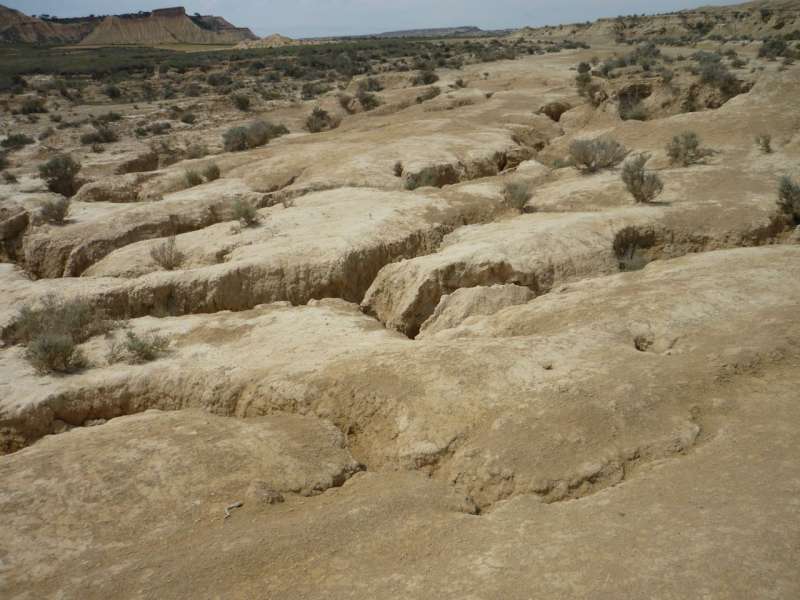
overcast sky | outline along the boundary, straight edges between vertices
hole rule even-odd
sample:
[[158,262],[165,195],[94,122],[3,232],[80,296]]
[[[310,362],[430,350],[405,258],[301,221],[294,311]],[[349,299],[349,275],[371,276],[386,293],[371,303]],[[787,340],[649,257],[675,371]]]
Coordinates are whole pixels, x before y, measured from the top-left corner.
[[[473,25],[488,29],[564,23],[593,20],[599,17],[670,11],[710,4],[732,4],[731,0],[409,0],[187,0],[183,4],[189,13],[212,14],[225,17],[235,25],[249,27],[260,36],[275,32],[294,37],[379,33],[388,30]],[[143,0],[0,0],[0,3],[30,14],[49,14],[62,17],[132,12],[182,4],[178,2]]]

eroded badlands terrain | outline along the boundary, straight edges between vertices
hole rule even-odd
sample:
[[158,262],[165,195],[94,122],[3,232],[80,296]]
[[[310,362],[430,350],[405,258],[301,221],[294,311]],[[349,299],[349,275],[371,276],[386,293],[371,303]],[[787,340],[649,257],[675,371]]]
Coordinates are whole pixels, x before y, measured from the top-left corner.
[[[632,50],[612,44],[439,71],[441,95],[418,104],[407,76],[388,72],[377,110],[346,115],[332,94],[317,101],[343,119],[338,129],[312,134],[299,126],[313,102],[279,108],[266,116],[286,123],[291,133],[257,149],[183,160],[161,169],[116,173],[142,149],[131,147],[96,155],[62,225],[37,224],[37,208],[53,196],[32,168],[47,152],[38,143],[18,151],[18,181],[0,187],[5,261],[0,268],[0,551],[0,595],[8,599],[63,598],[795,598],[800,596],[800,249],[796,218],[777,203],[779,179],[800,176],[800,66],[759,59],[758,43],[731,45],[759,68],[740,72],[744,93],[693,113],[671,110],[669,85],[644,73],[626,75],[625,84],[603,81],[608,97],[595,106],[575,91],[575,65]],[[120,326],[80,342],[87,365],[69,374],[37,373],[19,340],[21,309],[79,298]],[[655,201],[636,205],[620,178],[621,165],[589,174],[567,164],[571,142],[604,136],[651,156],[648,166],[664,183]],[[110,361],[111,350],[129,334],[162,336],[168,343],[153,361]],[[673,164],[664,150],[674,135],[693,130],[711,152],[695,165]],[[621,120],[618,103],[623,85],[650,85],[649,120]],[[172,237],[184,260],[170,271],[157,264],[151,251]],[[222,177],[188,188],[186,169],[202,169],[213,160]],[[520,207],[508,203],[508,182],[523,183],[531,192]],[[234,221],[242,202],[256,209],[261,219],[250,228]],[[197,131],[213,146],[224,130],[222,124]],[[753,141],[771,135],[769,154]]]

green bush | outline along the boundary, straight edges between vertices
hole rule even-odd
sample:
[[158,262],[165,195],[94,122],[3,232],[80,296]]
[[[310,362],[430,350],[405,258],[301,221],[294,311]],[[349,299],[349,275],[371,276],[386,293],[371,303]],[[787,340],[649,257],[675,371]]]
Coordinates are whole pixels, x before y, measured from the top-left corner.
[[152,333],[139,336],[131,330],[127,331],[123,342],[116,342],[111,345],[108,356],[108,362],[111,364],[123,361],[134,364],[139,364],[155,360],[166,351],[170,341],[164,336]]
[[27,145],[33,144],[35,140],[27,135],[14,133],[7,136],[0,144],[3,147],[13,150],[21,148]]
[[185,171],[185,180],[188,187],[194,187],[203,183],[203,178],[199,173],[195,171],[190,169]]
[[790,177],[785,176],[781,178],[779,185],[779,194],[778,203],[781,210],[792,217],[796,222],[800,222],[800,184],[795,183]]
[[24,354],[25,358],[39,373],[44,374],[55,372],[60,373],[71,373],[86,367],[87,363],[85,356],[69,335],[56,332],[45,332],[33,339],[28,345]]
[[232,97],[232,101],[235,107],[239,110],[244,112],[249,111],[251,104],[250,98],[246,96],[241,94],[237,94]]
[[191,112],[187,112],[182,114],[180,118],[181,122],[185,123],[186,124],[194,124],[196,121],[196,115]]
[[221,172],[219,166],[215,163],[210,163],[203,171],[203,177],[208,181],[214,181],[220,178]]
[[86,145],[108,143],[112,143],[118,141],[119,137],[111,128],[99,123],[95,123],[94,126],[95,130],[81,135],[80,139],[81,143]]
[[677,164],[686,167],[699,162],[704,158],[712,154],[712,150],[702,148],[699,136],[695,132],[689,131],[673,137],[673,138],[666,148],[667,154],[672,164]]
[[26,98],[22,103],[20,110],[21,114],[29,114],[46,113],[47,111],[44,100],[41,98],[36,97],[34,98]]
[[366,111],[370,111],[378,107],[381,103],[376,95],[363,90],[358,90],[357,98],[362,107]]
[[773,151],[771,145],[771,136],[767,134],[761,134],[755,137],[756,143],[764,154],[771,154]]
[[531,196],[530,187],[526,182],[520,181],[510,181],[505,184],[504,189],[504,203],[509,207],[524,213],[525,207]]
[[260,222],[260,216],[256,209],[253,205],[241,200],[236,200],[233,206],[233,212],[234,218],[240,222],[244,226],[249,227],[254,226]]
[[306,121],[306,127],[310,132],[315,133],[327,130],[335,129],[339,124],[338,120],[323,109],[319,107],[315,107],[311,114]]
[[115,85],[108,85],[103,89],[103,93],[111,99],[117,99],[121,97],[122,93],[119,87]]
[[266,121],[256,121],[245,127],[235,127],[228,130],[223,136],[224,147],[226,151],[240,151],[261,146],[276,138],[289,133],[288,129],[283,125],[276,125]]
[[43,221],[55,224],[63,224],[69,212],[70,204],[69,198],[62,198],[50,199],[44,201],[40,208],[40,214]]
[[154,262],[167,271],[171,271],[181,266],[185,260],[185,256],[177,247],[175,235],[152,247],[149,254]]
[[416,86],[425,85],[430,85],[438,81],[439,79],[438,75],[431,70],[426,69],[419,72],[412,80],[412,85]]
[[435,86],[427,89],[419,95],[416,99],[416,103],[420,104],[427,101],[431,100],[439,96],[441,92],[440,88]]
[[626,161],[622,170],[621,177],[627,188],[637,203],[649,203],[663,191],[663,184],[659,177],[655,174],[645,172],[645,166],[650,157],[646,154],[641,154]]
[[592,140],[576,140],[571,143],[569,150],[571,160],[573,165],[584,172],[593,173],[605,168],[609,168],[615,166],[624,160],[628,153],[624,146],[611,138],[596,138]]
[[82,166],[70,156],[65,154],[61,154],[52,158],[45,163],[39,166],[39,171],[40,175],[47,183],[49,189],[54,192],[70,197],[74,195],[78,188],[76,177]]
[[86,366],[85,358],[76,346],[94,336],[106,333],[116,325],[113,321],[109,320],[102,310],[94,309],[88,302],[79,299],[71,300],[60,300],[52,296],[45,296],[42,301],[42,307],[35,309],[25,305],[18,313],[12,335],[12,342],[26,346],[25,356],[39,372],[70,372]]

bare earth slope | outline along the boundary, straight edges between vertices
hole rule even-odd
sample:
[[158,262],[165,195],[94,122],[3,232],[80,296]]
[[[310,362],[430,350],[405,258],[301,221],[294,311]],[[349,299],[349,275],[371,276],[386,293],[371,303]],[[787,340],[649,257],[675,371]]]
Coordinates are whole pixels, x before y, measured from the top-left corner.
[[[780,600],[800,597],[800,214],[777,202],[780,177],[800,179],[800,64],[757,57],[761,41],[663,48],[666,55],[718,51],[742,92],[728,99],[699,81],[693,58],[613,68],[611,77],[592,76],[602,92],[593,104],[575,91],[576,65],[632,52],[612,37],[591,47],[438,69],[437,95],[404,70],[373,73],[377,107],[367,111],[356,97],[363,77],[304,101],[299,80],[268,82],[255,64],[259,85],[294,86],[292,100],[254,97],[249,112],[240,111],[198,71],[160,73],[173,86],[197,82],[202,95],[130,104],[72,104],[69,119],[94,118],[112,108],[123,116],[109,125],[126,136],[96,152],[72,142],[91,126],[59,129],[39,140],[49,119],[10,114],[9,122],[37,139],[9,154],[13,176],[0,183],[0,461],[0,598],[14,600],[46,598],[238,598],[525,600],[542,598]],[[23,326],[45,321],[26,312],[77,299],[116,326],[76,341],[87,365],[67,374],[35,370]],[[588,174],[569,162],[571,143],[604,136],[618,140],[631,154],[649,153],[647,169],[664,183],[654,202],[635,203],[621,179],[621,164]],[[83,160],[82,183],[64,223],[42,223],[44,210],[57,197],[35,173],[59,144]],[[258,117],[286,125],[289,133],[253,150],[222,151],[223,133]],[[705,156],[687,166],[670,162],[665,146],[686,130],[699,135]],[[311,134],[304,124],[316,105],[342,120],[337,129]],[[622,119],[625,92],[640,89],[646,119]],[[169,116],[171,130],[143,141],[132,130]],[[151,43],[145,31],[109,20],[105,32]],[[246,57],[231,73],[242,91],[252,82]],[[633,35],[670,21],[668,16],[637,20]],[[154,336],[164,339],[150,354],[129,349]],[[172,244],[182,256],[167,262],[158,253]],[[699,100],[689,110],[683,106],[690,88]],[[185,23],[157,35],[183,36]],[[219,176],[189,177],[216,165]],[[770,135],[769,153],[754,139]]]

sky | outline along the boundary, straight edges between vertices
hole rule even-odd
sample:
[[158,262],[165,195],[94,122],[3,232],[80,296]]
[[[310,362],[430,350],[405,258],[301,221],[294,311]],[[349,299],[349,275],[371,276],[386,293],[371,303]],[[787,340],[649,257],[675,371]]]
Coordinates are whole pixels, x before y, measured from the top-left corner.
[[116,0],[112,2],[105,0],[0,0],[0,3],[28,14],[48,14],[61,17],[114,14],[182,5],[191,13],[211,14],[224,17],[235,25],[251,28],[259,36],[277,33],[298,38],[368,34],[394,30],[471,25],[487,29],[494,29],[578,22],[622,15],[665,12],[712,4],[734,4],[737,0],[485,0],[185,0]]

